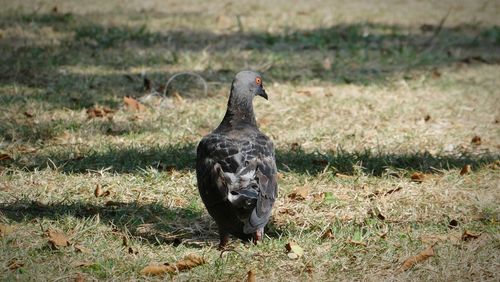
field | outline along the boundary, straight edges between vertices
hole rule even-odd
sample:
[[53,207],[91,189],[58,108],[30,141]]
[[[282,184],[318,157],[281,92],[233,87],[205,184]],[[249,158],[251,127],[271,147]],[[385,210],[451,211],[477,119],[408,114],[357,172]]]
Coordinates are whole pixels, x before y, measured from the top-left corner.
[[[292,5],[287,1],[116,1],[0,1],[0,249],[0,281],[127,281],[131,280],[226,281],[284,281],[389,280],[436,281],[499,280],[500,252],[500,1],[301,1]],[[279,174],[279,197],[262,243],[252,245],[232,238],[227,252],[217,251],[217,229],[198,196],[194,167],[196,145],[200,138],[216,127],[224,115],[230,84],[235,73],[243,69],[261,70],[269,100],[255,98],[255,110],[260,129],[275,141]],[[173,264],[192,253],[205,261],[192,269],[156,276],[141,272],[148,265]],[[291,242],[294,247],[291,253],[284,247]]]

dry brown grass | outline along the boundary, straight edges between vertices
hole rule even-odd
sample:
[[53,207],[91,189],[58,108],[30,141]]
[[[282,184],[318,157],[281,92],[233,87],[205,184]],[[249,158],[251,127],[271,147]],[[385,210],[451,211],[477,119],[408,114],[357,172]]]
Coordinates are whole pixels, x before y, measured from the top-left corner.
[[[244,280],[251,269],[259,280],[285,281],[379,280],[498,280],[499,253],[500,129],[499,8],[496,1],[439,2],[393,1],[367,4],[363,1],[302,1],[293,6],[285,2],[220,3],[176,1],[167,4],[162,1],[93,2],[25,1],[19,4],[1,0],[0,29],[0,201],[0,223],[13,228],[13,233],[0,235],[0,277],[4,280],[115,280],[159,280],[164,278],[142,276],[141,269],[150,264],[174,263],[192,252],[204,257],[207,263],[173,277],[182,281]],[[236,71],[247,67],[263,71],[270,101],[254,101],[260,127],[276,143],[280,193],[264,242],[255,246],[232,240],[233,251],[221,253],[215,250],[218,238],[215,225],[205,211],[197,193],[193,164],[197,140],[216,126],[224,112],[230,80]],[[138,113],[123,108],[123,95],[139,97],[149,94],[142,87],[142,74],[151,79],[155,88],[174,73],[187,71],[200,73],[208,83],[208,96],[201,96],[200,83],[179,91],[182,98],[168,97],[168,107],[150,106]],[[404,261],[432,245],[435,255],[403,272],[400,268]],[[45,233],[47,229],[63,232],[71,245],[51,250]],[[293,241],[304,249],[304,255],[295,260],[288,258],[284,244]],[[88,118],[87,108],[106,107],[114,111],[105,117]],[[97,184],[110,195],[99,197],[93,195]],[[303,198],[288,196],[302,186]],[[459,174],[464,165],[471,165],[470,173]],[[464,231],[480,236],[461,239]],[[449,11],[440,32],[437,25]],[[481,143],[470,141],[479,135]],[[330,229],[331,235],[321,238]]]

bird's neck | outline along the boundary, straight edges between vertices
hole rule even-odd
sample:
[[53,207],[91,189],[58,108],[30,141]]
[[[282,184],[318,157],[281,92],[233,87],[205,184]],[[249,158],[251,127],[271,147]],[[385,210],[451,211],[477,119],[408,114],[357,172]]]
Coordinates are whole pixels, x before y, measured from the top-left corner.
[[233,91],[231,91],[227,107],[226,113],[221,123],[228,127],[232,127],[245,124],[250,125],[257,126],[257,125],[253,108],[253,102],[251,98],[247,98],[250,96],[240,97],[232,94]]

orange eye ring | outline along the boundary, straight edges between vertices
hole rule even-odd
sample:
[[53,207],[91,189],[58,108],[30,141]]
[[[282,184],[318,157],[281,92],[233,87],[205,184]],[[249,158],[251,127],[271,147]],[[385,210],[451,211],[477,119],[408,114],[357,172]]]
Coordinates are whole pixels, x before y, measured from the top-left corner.
[[256,77],[255,80],[255,81],[257,85],[261,85],[262,83],[262,81],[260,77]]

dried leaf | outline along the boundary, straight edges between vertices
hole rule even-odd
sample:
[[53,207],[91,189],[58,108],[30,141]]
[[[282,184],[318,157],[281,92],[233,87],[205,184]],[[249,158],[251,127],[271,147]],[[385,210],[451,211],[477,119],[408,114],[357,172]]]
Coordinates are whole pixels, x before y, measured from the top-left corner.
[[8,225],[0,224],[0,237],[4,237],[11,234],[14,231],[12,227]]
[[288,252],[288,254],[287,254],[290,259],[297,259],[304,255],[304,250],[296,243],[292,241],[286,244],[285,247]]
[[347,242],[349,242],[349,244],[360,246],[362,246],[366,247],[367,245],[366,243],[362,241],[354,240],[351,239]]
[[247,273],[247,282],[254,282],[256,281],[256,277],[254,272],[251,270],[250,269]]
[[172,265],[168,264],[160,265],[151,265],[144,268],[141,272],[144,275],[163,275],[168,273],[173,274],[181,271],[188,270],[195,267],[206,263],[204,258],[194,254],[188,254],[185,258]]
[[171,265],[165,264],[167,265],[150,265],[142,269],[141,272],[142,275],[152,275],[150,276],[163,275],[168,273],[172,273],[171,270],[173,268]]
[[87,114],[87,118],[90,119],[98,117],[107,117],[108,119],[112,119],[112,115],[113,115],[115,111],[107,107],[103,107],[95,106],[94,107],[88,108],[86,112]]
[[315,202],[322,202],[325,198],[325,193],[323,192],[319,192],[321,193],[316,193],[312,195]]
[[299,143],[295,142],[290,145],[290,150],[293,151],[299,151],[300,149],[300,147]]
[[96,189],[95,187],[94,193],[95,197],[105,197],[110,195],[112,193],[109,190],[105,191],[103,191],[100,184],[96,184]]
[[55,231],[50,229],[46,231],[46,235],[48,236],[49,240],[48,242],[50,246],[54,249],[56,249],[60,247],[64,247],[69,246],[69,242],[64,233]]
[[321,236],[321,239],[333,239],[334,237],[333,233],[331,228],[327,229]]
[[7,154],[0,154],[0,161],[4,161],[11,160],[13,159]]
[[78,252],[84,253],[87,254],[91,252],[90,250],[86,248],[81,245],[74,245],[75,251]]
[[127,96],[124,96],[123,101],[124,99],[124,104],[126,109],[130,111],[136,111],[141,112],[145,110],[146,108],[145,106],[135,99],[131,97]]
[[424,261],[433,256],[434,256],[434,251],[431,245],[428,248],[416,255],[409,258],[405,260],[400,268],[401,271],[405,271],[411,268],[416,264]]
[[84,276],[82,274],[78,273],[74,280],[76,282],[84,282],[85,280]]
[[464,232],[461,237],[463,241],[467,241],[472,239],[476,239],[480,237],[482,233],[478,233],[467,230],[464,230]]
[[7,267],[11,270],[15,270],[25,265],[23,264],[25,263],[23,263],[19,261],[15,258],[12,259],[8,262]]
[[465,165],[464,165],[460,172],[460,176],[461,175],[469,174],[471,171],[471,165],[467,164]]
[[425,178],[425,175],[424,174],[419,172],[416,172],[411,175],[411,181],[419,183],[423,182]]
[[305,185],[295,188],[288,196],[289,198],[293,200],[304,200],[308,196],[310,189],[311,188]]
[[476,135],[477,136],[475,136],[471,139],[471,143],[474,145],[478,146],[481,145],[482,142],[481,137]]

